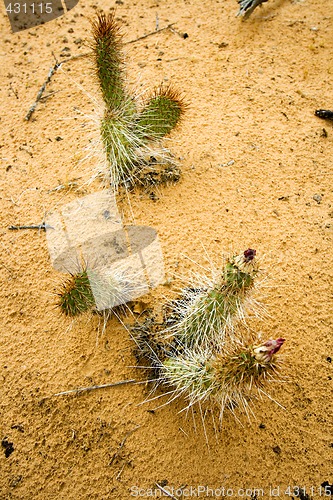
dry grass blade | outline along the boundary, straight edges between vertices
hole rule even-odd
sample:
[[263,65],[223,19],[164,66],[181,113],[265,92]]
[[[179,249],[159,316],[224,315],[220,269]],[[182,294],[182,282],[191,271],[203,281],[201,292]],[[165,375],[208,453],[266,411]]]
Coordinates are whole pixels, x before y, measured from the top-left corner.
[[112,383],[105,384],[74,389],[57,393],[50,396],[49,397],[61,396],[66,395],[73,394],[77,394],[83,392],[91,391],[104,388],[115,387],[128,384],[134,383],[138,382],[134,379],[128,379],[130,380],[125,380]]

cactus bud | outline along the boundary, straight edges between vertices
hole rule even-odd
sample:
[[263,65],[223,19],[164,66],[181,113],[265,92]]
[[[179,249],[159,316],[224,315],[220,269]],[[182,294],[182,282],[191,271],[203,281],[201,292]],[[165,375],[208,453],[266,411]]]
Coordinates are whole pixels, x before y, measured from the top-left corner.
[[260,363],[269,363],[272,359],[272,358],[279,350],[285,341],[283,338],[279,338],[275,340],[269,340],[260,346],[254,347],[253,352],[256,360]]

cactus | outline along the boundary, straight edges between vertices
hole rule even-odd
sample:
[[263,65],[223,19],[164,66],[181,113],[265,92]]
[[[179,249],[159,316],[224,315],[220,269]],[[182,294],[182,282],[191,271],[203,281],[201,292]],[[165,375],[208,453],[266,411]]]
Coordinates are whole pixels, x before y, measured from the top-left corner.
[[95,304],[95,302],[86,268],[84,270],[76,274],[71,274],[62,285],[60,291],[57,292],[58,298],[58,305],[63,313],[68,316],[77,316],[93,308]]
[[181,98],[179,93],[170,86],[160,86],[155,90],[138,116],[137,121],[138,133],[146,143],[160,139],[169,134],[176,127],[180,120],[184,111],[185,107],[184,103]]
[[249,291],[253,288],[255,278],[258,272],[258,263],[255,257],[257,252],[251,248],[240,254],[229,259],[221,273],[211,283],[209,287],[184,289],[182,300],[175,301],[174,315],[179,318],[168,330],[170,336],[176,337],[188,347],[219,345],[224,342],[226,332],[233,333],[235,324],[245,318],[246,306]]
[[125,304],[133,300],[137,297],[147,292],[147,285],[142,272],[130,267],[124,262],[117,265],[113,270],[93,268],[88,268],[86,264],[81,265],[81,269],[75,274],[70,273],[70,277],[66,279],[57,293],[58,297],[58,305],[63,313],[68,316],[77,316],[89,310],[94,311],[106,311],[105,315],[110,316],[111,312],[116,310],[126,312]]
[[[142,108],[138,110],[136,96],[132,96],[126,89],[126,79],[122,49],[122,35],[113,13],[108,15],[102,13],[92,22],[93,38],[93,51],[95,58],[96,73],[105,105],[104,115],[101,121],[101,136],[109,171],[109,178],[112,185],[116,188],[120,185],[131,186],[139,179],[140,170],[148,163],[146,157],[156,156],[150,146],[169,134],[179,123],[186,107],[185,103],[179,93],[170,87],[161,86],[154,91]],[[172,163],[171,158],[167,150],[160,150],[163,157]]]
[[92,28],[94,43],[93,47],[95,59],[96,70],[103,98],[108,110],[115,110],[119,108],[124,108],[124,103],[129,103],[131,100],[125,89],[124,58],[122,52],[122,37],[120,28],[115,19],[113,13],[107,16],[104,14],[98,14],[97,19],[92,22]]
[[268,383],[274,380],[279,373],[279,362],[277,354],[286,339],[279,338],[275,340],[269,340],[263,343],[255,344],[244,341],[232,342],[220,352],[213,352],[206,348],[188,349],[182,353],[168,358],[163,362],[160,371],[160,381],[171,388],[172,400],[179,396],[184,397],[188,402],[188,407],[207,401],[211,401],[219,407],[221,420],[226,407],[233,412],[237,407],[249,414],[251,400],[256,393],[260,395],[266,394],[265,388]]
[[164,396],[169,396],[168,403],[181,396],[187,403],[185,409],[206,403],[219,408],[221,420],[227,407],[236,417],[236,409],[245,412],[248,418],[252,412],[252,402],[256,396],[268,395],[265,390],[269,383],[280,379],[280,360],[278,354],[285,341],[283,338],[272,339],[262,342],[260,337],[247,328],[241,327],[240,320],[244,320],[249,299],[249,293],[254,286],[259,267],[255,250],[247,249],[246,251],[229,259],[222,270],[209,284],[202,282],[200,288],[188,288],[181,298],[166,305],[163,323],[158,322],[152,317],[132,329],[132,335],[137,347],[135,353],[140,364],[149,363],[151,380],[164,388]]

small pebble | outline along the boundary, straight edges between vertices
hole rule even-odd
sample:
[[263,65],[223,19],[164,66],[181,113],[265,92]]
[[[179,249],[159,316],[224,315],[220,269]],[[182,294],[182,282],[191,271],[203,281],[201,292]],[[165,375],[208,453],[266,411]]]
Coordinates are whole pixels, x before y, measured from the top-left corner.
[[313,196],[313,200],[317,202],[317,204],[320,204],[322,200],[322,195],[318,194],[316,194]]

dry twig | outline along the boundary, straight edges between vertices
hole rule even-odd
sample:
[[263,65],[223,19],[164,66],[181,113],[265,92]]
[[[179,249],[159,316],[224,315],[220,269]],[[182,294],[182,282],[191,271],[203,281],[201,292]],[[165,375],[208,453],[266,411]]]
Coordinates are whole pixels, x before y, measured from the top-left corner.
[[118,386],[138,382],[134,379],[128,379],[130,380],[117,381],[119,382],[112,383],[93,386],[86,387],[74,389],[67,391],[60,392],[52,395],[51,397],[66,395],[71,394],[77,394],[86,391],[90,391],[105,388]]
[[61,65],[62,63],[55,62],[57,63],[54,66],[50,68],[47,78],[38,92],[36,100],[30,108],[25,118],[26,121],[29,121],[36,108],[38,103],[42,97],[48,83],[50,82],[53,75],[58,69]]
[[156,34],[160,32],[171,28],[175,23],[170,23],[170,24],[163,28],[156,30],[145,35],[143,35],[137,38],[127,42],[125,42],[125,44],[129,44],[134,43],[140,40],[144,39],[148,37]]
[[240,5],[240,9],[237,15],[237,16],[241,16],[243,15],[244,20],[248,18],[255,9],[255,8],[263,3],[269,1],[267,0],[237,0]]
[[17,225],[19,226],[12,225],[7,228],[10,230],[14,230],[31,229],[35,229],[42,230],[46,231],[46,229],[54,229],[53,227],[49,225],[44,222],[40,223],[42,224],[26,225]]
[[115,453],[113,455],[109,463],[109,465],[113,465],[112,464],[117,457],[118,459],[119,454],[121,450],[125,444],[128,437],[140,427],[140,425],[138,425],[138,426],[131,430],[126,433],[125,436],[119,446]]

